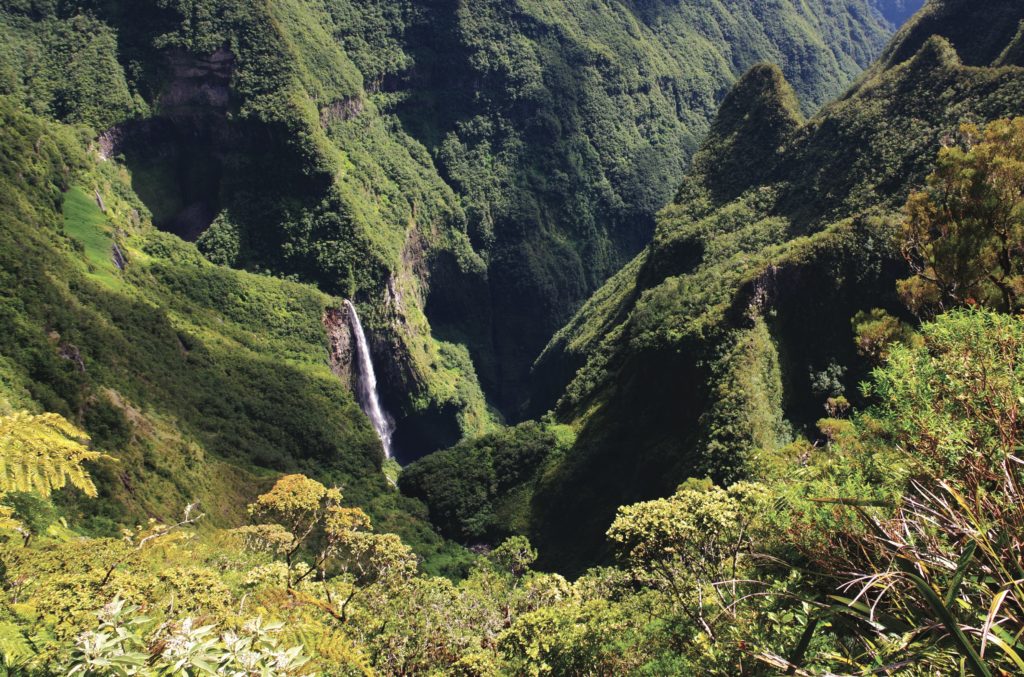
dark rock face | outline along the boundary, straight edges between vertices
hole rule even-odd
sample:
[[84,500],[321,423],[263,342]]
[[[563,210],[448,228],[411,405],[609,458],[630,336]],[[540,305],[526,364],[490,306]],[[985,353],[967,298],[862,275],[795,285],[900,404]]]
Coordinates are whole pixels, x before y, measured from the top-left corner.
[[192,117],[183,115],[180,108],[175,117],[158,117],[125,123],[105,131],[100,138],[100,152],[107,157],[121,156],[133,173],[133,187],[150,209],[155,226],[193,242],[212,222],[220,208],[219,194],[227,150],[238,135],[225,119],[207,115]]
[[235,59],[231,52],[222,48],[207,56],[192,55],[177,48],[165,52],[165,62],[168,78],[156,104],[157,115],[149,119],[132,121],[112,127],[101,134],[99,139],[101,151],[107,158],[124,152],[143,137],[158,142],[174,133],[207,137],[222,147],[238,140],[237,134],[232,134],[227,117],[232,101],[230,84],[234,69]]
[[209,55],[197,56],[178,49],[169,50],[166,55],[166,61],[169,71],[169,82],[159,98],[160,115],[173,119],[178,118],[192,119],[198,115],[212,115],[220,118],[225,115],[232,101],[230,85],[235,66],[235,56],[227,49],[221,48]]
[[222,48],[208,55],[193,55],[177,48],[164,52],[164,66],[167,78],[157,98],[154,117],[129,122],[106,130],[100,137],[101,154],[108,157],[123,155],[134,176],[133,186],[152,211],[155,225],[190,241],[197,239],[215,218],[221,207],[220,189],[231,155],[253,149],[252,134],[227,116],[234,102],[231,90],[231,81],[235,67],[235,57],[228,49]]
[[400,462],[404,464],[414,461],[436,451],[454,446],[462,436],[457,419],[459,408],[455,403],[434,405],[423,411],[410,414],[403,419],[396,429],[393,440],[394,453]]

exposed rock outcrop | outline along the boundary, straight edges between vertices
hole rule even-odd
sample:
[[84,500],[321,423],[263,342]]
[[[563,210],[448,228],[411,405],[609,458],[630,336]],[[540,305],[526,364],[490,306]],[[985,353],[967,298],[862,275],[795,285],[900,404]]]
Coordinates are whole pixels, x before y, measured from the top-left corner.
[[332,123],[348,121],[357,117],[363,112],[365,105],[363,99],[359,96],[342,98],[326,106],[321,111],[321,125],[325,128],[329,127]]
[[343,305],[336,308],[329,308],[325,310],[322,320],[328,339],[328,362],[332,371],[342,383],[351,388],[354,387],[354,376],[352,368],[353,358],[353,346],[351,328],[348,309]]
[[166,60],[170,75],[167,85],[159,97],[159,115],[175,119],[192,120],[198,114],[225,115],[231,104],[232,98],[230,85],[235,65],[235,55],[223,47],[208,55],[194,55],[179,49],[168,50]]

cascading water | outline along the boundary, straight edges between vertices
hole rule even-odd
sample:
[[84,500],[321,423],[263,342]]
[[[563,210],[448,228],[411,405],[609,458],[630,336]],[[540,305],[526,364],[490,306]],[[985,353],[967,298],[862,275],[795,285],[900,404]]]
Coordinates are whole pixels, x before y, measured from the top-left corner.
[[357,398],[362,409],[369,418],[381,441],[387,458],[392,458],[392,437],[395,427],[394,421],[382,408],[377,390],[377,381],[365,334],[355,307],[348,299],[344,302],[349,311],[350,321],[356,343],[358,358]]

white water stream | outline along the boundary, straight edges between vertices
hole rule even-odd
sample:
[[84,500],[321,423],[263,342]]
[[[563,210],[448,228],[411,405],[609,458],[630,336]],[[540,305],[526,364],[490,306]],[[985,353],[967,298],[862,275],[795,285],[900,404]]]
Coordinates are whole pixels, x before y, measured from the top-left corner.
[[350,312],[350,321],[358,353],[357,366],[358,371],[357,386],[357,398],[362,409],[369,418],[380,439],[387,458],[392,458],[392,438],[395,427],[394,421],[381,406],[377,386],[377,381],[366,337],[355,307],[349,300],[343,301]]

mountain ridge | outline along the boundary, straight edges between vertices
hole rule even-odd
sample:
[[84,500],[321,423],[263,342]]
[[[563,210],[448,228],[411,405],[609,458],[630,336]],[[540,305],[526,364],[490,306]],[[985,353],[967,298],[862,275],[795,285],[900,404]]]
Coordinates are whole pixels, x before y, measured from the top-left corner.
[[[399,418],[395,443],[409,459],[494,427],[494,407],[514,421],[522,415],[529,366],[554,332],[595,288],[644,245],[653,228],[653,213],[666,202],[730,82],[756,60],[775,59],[793,78],[808,112],[838,92],[877,54],[891,29],[863,0],[789,1],[755,12],[744,4],[698,9],[659,3],[483,2],[470,9],[439,1],[340,0],[325,4],[286,0],[256,6],[234,0],[227,3],[149,2],[19,3],[5,13],[5,31],[13,38],[0,60],[6,88],[34,108],[67,121],[93,123],[105,138],[110,156],[123,156],[158,226],[193,239],[214,262],[303,280],[361,303],[382,381],[384,404]],[[479,381],[489,399],[464,389],[458,383]],[[73,74],[61,85],[60,70]]]
[[[893,290],[904,264],[892,242],[893,224],[908,192],[923,181],[937,148],[964,121],[1020,114],[1021,69],[996,62],[985,68],[963,64],[951,42],[935,34],[901,64],[883,59],[843,97],[778,141],[764,144],[774,158],[759,165],[753,178],[696,166],[674,203],[661,212],[653,244],[599,292],[555,338],[534,366],[536,397],[541,404],[564,391],[555,409],[557,419],[579,429],[578,441],[557,470],[548,470],[536,489],[532,537],[562,565],[579,566],[572,549],[584,548],[581,524],[589,524],[594,544],[617,504],[669,492],[686,477],[707,475],[720,482],[740,477],[750,449],[775,447],[790,438],[793,428],[806,431],[822,415],[817,393],[843,393],[854,399],[854,386],[867,375],[862,358],[855,353],[850,318],[870,305],[906,315]],[[976,15],[970,7],[953,2],[932,4],[896,36],[891,53],[941,15],[948,26],[970,25],[960,14]],[[749,144],[713,157],[724,167],[760,149],[753,137]],[[1022,11],[1017,3],[1002,2],[991,8],[1020,20]],[[723,150],[722,141],[712,134],[706,148]],[[984,44],[988,54],[1001,54],[1007,46]],[[816,338],[800,326],[817,326]]]

